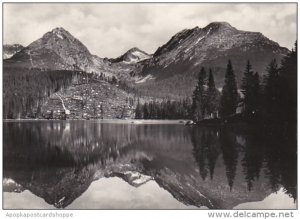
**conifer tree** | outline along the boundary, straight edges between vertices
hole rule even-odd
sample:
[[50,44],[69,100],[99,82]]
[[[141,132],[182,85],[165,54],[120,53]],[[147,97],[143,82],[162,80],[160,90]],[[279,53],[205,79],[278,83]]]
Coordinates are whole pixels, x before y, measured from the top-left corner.
[[138,100],[135,112],[135,119],[142,119],[142,110],[139,98]]
[[277,63],[275,59],[273,59],[270,63],[267,68],[267,74],[265,79],[264,96],[265,94],[264,107],[266,115],[271,118],[278,119],[278,115],[279,109],[278,110],[279,104],[280,91],[279,88],[279,69]]
[[280,94],[280,106],[281,113],[283,118],[281,119],[291,122],[297,122],[297,40],[295,43],[295,48],[293,48],[291,52],[283,59],[281,65],[279,78],[280,82],[279,94]]
[[149,108],[149,107],[148,103],[145,103],[143,107],[143,118],[146,119],[150,119]]
[[251,88],[253,81],[253,74],[252,67],[249,60],[248,59],[247,64],[244,73],[244,77],[243,75],[241,90],[244,96],[244,112],[245,114],[249,114],[251,111]]
[[209,71],[208,84],[207,83],[206,97],[206,101],[205,99],[206,105],[206,110],[207,114],[213,117],[213,113],[214,115],[217,111],[219,98],[218,97],[218,91],[216,88],[213,74],[211,68]]
[[253,74],[255,73],[252,71],[252,67],[249,60],[248,59],[247,64],[244,73],[244,78],[243,76],[241,90],[244,95],[244,101],[243,99],[244,107],[244,114],[248,117],[252,116],[259,110],[260,96],[260,92],[259,77],[258,73]]
[[202,67],[198,77],[198,81],[195,89],[193,93],[193,98],[192,107],[191,112],[192,110],[192,117],[195,121],[199,121],[203,119],[204,115],[204,86],[206,74],[204,67]]
[[253,112],[255,112],[255,113],[261,110],[260,108],[261,104],[261,95],[260,80],[258,72],[256,72],[253,76],[252,93],[252,98],[253,96],[252,102]]
[[225,83],[223,87],[222,92],[220,106],[220,113],[221,117],[226,117],[236,113],[237,101],[238,97],[237,88],[234,71],[233,70],[232,65],[230,60],[229,59],[227,66],[225,76]]

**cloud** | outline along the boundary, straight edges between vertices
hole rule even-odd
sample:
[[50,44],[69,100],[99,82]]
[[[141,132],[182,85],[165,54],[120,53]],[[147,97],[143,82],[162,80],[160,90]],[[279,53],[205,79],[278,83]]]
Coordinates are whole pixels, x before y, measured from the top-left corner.
[[157,48],[165,43],[175,34],[183,29],[192,28],[196,26],[203,27],[209,23],[215,21],[226,21],[238,29],[261,32],[266,36],[271,39],[286,47],[291,48],[296,39],[297,15],[296,4],[286,3],[276,3],[262,4],[258,3],[228,4],[210,4],[206,3],[190,4],[177,3],[171,4],[155,3],[147,4],[81,4],[77,3],[69,4],[41,4],[27,3],[22,4],[4,3],[4,43],[20,43],[25,46],[39,38],[46,32],[56,27],[63,27],[85,44],[92,53],[104,57],[116,57],[135,46],[152,54]]

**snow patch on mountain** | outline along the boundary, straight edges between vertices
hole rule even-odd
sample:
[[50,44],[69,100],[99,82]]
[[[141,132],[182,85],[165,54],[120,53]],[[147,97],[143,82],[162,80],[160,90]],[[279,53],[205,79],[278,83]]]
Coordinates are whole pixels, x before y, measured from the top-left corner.
[[7,185],[8,184],[12,184],[16,183],[13,179],[9,178],[4,178],[3,180],[3,184]]
[[57,33],[56,36],[61,39],[63,39],[63,36],[59,33]]
[[3,59],[8,59],[10,58],[22,49],[25,48],[21,45],[19,44],[15,44],[9,45],[11,44],[7,44],[3,45]]
[[149,74],[150,75],[148,75],[145,77],[141,79],[139,79],[134,83],[138,83],[137,84],[146,82],[148,80],[152,80],[155,78],[153,76]]
[[12,57],[15,53],[3,53],[3,59],[7,59]]
[[130,171],[126,171],[124,174],[124,175],[130,184],[136,187],[140,186],[140,185],[144,184],[153,179],[151,176],[145,175],[138,172]]
[[124,54],[114,59],[109,59],[110,62],[115,63],[121,63],[130,64],[134,64],[147,59],[151,58],[152,56],[141,50],[135,47],[129,50]]
[[144,60],[150,58],[150,56],[149,55],[144,53],[140,51],[135,51],[131,54],[134,55],[137,59],[139,61]]

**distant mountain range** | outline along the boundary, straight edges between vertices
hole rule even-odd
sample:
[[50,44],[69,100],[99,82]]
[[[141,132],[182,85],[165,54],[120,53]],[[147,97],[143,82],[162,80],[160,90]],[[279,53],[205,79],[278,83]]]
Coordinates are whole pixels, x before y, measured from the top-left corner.
[[254,70],[259,72],[261,76],[271,59],[275,58],[279,61],[290,51],[286,48],[282,47],[277,43],[269,39],[260,33],[239,30],[224,22],[213,22],[203,28],[196,27],[192,29],[186,29],[174,35],[168,42],[157,49],[155,53],[151,55],[137,48],[132,48],[124,54],[116,58],[102,58],[91,54],[87,48],[82,43],[63,28],[56,28],[45,34],[39,39],[33,42],[28,46],[23,48],[19,47],[20,51],[16,50],[14,55],[10,58],[4,61],[4,65],[32,68],[80,70],[88,72],[102,73],[109,76],[115,76],[120,79],[127,81],[148,95],[155,95],[155,93],[159,93],[163,96],[171,93],[176,95],[183,96],[190,95],[194,87],[196,77],[201,67],[212,68],[218,88],[223,85],[225,69],[228,59],[231,59],[235,70],[238,82],[240,83],[247,60],[250,60]]

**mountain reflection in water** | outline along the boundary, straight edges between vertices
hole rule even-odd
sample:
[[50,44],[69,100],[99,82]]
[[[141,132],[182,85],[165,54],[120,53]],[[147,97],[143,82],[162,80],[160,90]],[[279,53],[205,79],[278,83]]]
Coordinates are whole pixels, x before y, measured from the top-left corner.
[[[89,193],[85,193],[93,182],[114,177],[120,178],[134,188],[140,188],[150,185],[153,181],[184,205],[217,209],[231,209],[244,203],[261,201],[271,194],[280,190],[296,202],[297,198],[297,154],[296,133],[291,131],[264,134],[256,130],[247,129],[239,130],[220,128],[207,128],[189,127],[179,124],[142,124],[104,123],[93,121],[23,121],[19,122],[3,122],[3,139],[4,177],[3,188],[4,192],[24,193],[28,190],[33,194],[45,200],[45,202],[58,208],[74,207],[79,206],[80,197],[83,193],[86,201]],[[149,206],[141,201],[141,205],[130,205],[134,208],[156,208],[161,200],[157,198],[157,204]],[[98,209],[107,208],[112,205],[99,204]],[[106,190],[117,191],[113,183]],[[114,199],[117,203],[120,198],[114,193]],[[25,203],[23,208],[32,208],[32,206]],[[4,195],[4,207],[6,201]]]

